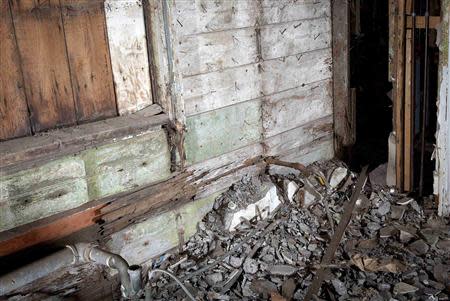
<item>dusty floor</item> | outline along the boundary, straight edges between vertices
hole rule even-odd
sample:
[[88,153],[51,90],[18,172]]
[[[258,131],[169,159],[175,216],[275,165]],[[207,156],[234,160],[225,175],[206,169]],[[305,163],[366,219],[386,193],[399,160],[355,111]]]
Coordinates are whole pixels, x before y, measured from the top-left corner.
[[[177,254],[167,254],[154,263],[154,267],[171,271],[182,280],[195,297],[205,300],[302,300],[320,264],[325,251],[343,212],[343,204],[348,201],[354,188],[356,175],[350,172],[338,161],[312,165],[310,175],[273,175],[260,178],[244,179],[216,200],[213,211],[208,214],[198,228],[198,233],[184,245]],[[429,198],[420,203],[385,187],[371,184],[369,180],[358,200],[353,215],[329,269],[318,300],[450,300],[450,221],[436,217],[435,203]],[[182,290],[166,276],[158,275],[151,280],[153,300],[187,300]],[[237,227],[234,223],[237,217],[241,222]],[[235,226],[234,232],[227,231]]]

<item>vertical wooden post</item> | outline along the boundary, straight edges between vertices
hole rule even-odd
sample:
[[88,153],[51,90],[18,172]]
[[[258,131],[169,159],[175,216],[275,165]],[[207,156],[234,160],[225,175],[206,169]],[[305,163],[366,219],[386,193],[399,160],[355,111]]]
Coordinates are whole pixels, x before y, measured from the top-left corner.
[[405,78],[405,112],[404,135],[404,191],[411,191],[413,187],[413,159],[412,155],[413,145],[413,120],[414,109],[413,96],[411,88],[413,84],[412,81],[414,80],[412,64],[414,63],[413,50],[412,46],[413,44],[412,38],[413,38],[412,30],[408,29],[406,33],[406,55]]
[[396,91],[396,96],[394,100],[394,127],[396,138],[396,179],[397,187],[400,191],[404,189],[403,181],[404,177],[404,132],[403,134],[404,126],[404,108],[405,86],[405,38],[406,34],[405,30],[406,12],[406,0],[399,0],[399,2],[397,36],[396,77],[395,87]]
[[352,134],[352,129],[355,125],[350,122],[355,119],[349,116],[351,112],[350,107],[350,85],[349,42],[349,31],[350,27],[349,16],[349,0],[334,0],[332,3],[332,37],[333,59],[333,95],[334,117],[335,152],[337,157],[344,158],[346,151],[354,142],[355,138]]

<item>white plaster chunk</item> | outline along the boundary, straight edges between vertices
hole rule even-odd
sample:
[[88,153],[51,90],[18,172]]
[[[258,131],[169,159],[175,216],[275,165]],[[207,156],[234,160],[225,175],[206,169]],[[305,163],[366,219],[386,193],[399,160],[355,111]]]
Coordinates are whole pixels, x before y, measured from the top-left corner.
[[329,183],[332,188],[336,188],[344,181],[348,174],[348,170],[346,168],[342,167],[337,167],[331,174]]
[[299,188],[299,187],[295,182],[291,181],[287,184],[287,196],[290,202],[294,202],[294,198]]
[[307,190],[305,190],[304,195],[304,207],[307,208],[316,203],[317,200],[315,196]]
[[226,214],[225,219],[225,225],[228,225],[227,229],[230,231],[234,231],[241,222],[243,218],[249,220],[255,217],[258,213],[258,208],[261,213],[262,218],[266,218],[282,203],[277,193],[277,189],[275,185],[271,184],[269,189],[263,198],[241,210],[233,213]]

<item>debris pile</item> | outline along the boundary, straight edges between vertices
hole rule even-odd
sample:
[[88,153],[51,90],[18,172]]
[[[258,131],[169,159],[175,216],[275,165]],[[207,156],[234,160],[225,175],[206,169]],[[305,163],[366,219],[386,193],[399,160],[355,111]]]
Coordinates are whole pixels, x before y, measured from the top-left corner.
[[[421,205],[415,200],[386,187],[371,187],[370,182],[366,183],[363,193],[359,197],[350,222],[335,254],[333,263],[325,267],[321,266],[321,260],[343,213],[344,203],[348,202],[353,192],[356,176],[340,162],[330,161],[308,167],[308,174],[302,173],[298,176],[267,175],[260,178],[245,179],[220,196],[215,202],[213,211],[209,213],[199,225],[197,233],[185,244],[178,254],[168,254],[153,264],[155,268],[164,269],[175,274],[199,300],[302,300],[318,269],[326,267],[326,276],[317,300],[450,300],[450,226],[448,220],[437,218],[435,205],[432,199],[425,199]],[[150,279],[152,300],[187,300],[185,294],[172,279],[160,274],[154,279]]]

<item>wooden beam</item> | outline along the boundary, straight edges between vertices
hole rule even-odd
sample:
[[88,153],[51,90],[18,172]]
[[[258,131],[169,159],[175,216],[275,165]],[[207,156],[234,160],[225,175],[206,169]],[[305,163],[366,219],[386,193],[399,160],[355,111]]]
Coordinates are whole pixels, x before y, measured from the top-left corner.
[[[439,16],[430,16],[429,20],[430,24],[429,22],[430,29],[437,29],[439,26],[441,22],[441,17]],[[424,29],[425,27],[425,17],[423,16],[416,16],[416,22],[415,27],[418,29]],[[407,16],[406,21],[406,28],[408,29],[412,29],[412,16]]]
[[87,203],[77,208],[67,211],[9,230],[0,232],[0,256],[5,256],[33,246],[60,239],[90,227],[92,231],[97,232],[99,241],[105,241],[113,234],[132,224],[137,223],[155,214],[168,210],[194,199],[198,192],[209,185],[223,178],[236,173],[250,166],[259,168],[263,170],[266,165],[258,155],[257,157],[237,162],[235,166],[230,169],[230,165],[211,166],[205,171],[192,169],[175,174],[168,180],[154,184]]
[[413,70],[412,66],[413,62],[413,51],[412,47],[413,43],[412,38],[412,30],[407,30],[406,37],[406,55],[405,78],[405,113],[404,136],[404,183],[404,191],[411,191],[413,187],[413,158],[412,154],[413,146],[413,135],[414,107],[412,90]]
[[[117,117],[109,119],[62,129],[55,130],[43,135],[15,139],[0,143],[0,169],[5,173],[14,172],[25,168],[30,164],[34,164],[39,161],[51,159],[70,154],[74,154],[89,147],[99,146],[120,138],[138,134],[147,131],[158,128],[169,123],[169,117],[165,114],[159,114],[161,110],[160,106],[155,104],[146,108],[131,115]],[[152,114],[158,114],[160,115],[150,116]]]
[[343,158],[347,149],[354,143],[351,133],[352,133],[351,127],[355,125],[350,124],[352,119],[349,108],[350,102],[350,92],[349,88],[350,84],[349,46],[349,32],[350,28],[349,15],[349,2],[346,0],[334,0],[332,6],[332,41],[333,63],[333,92],[335,149],[336,156]]
[[[101,206],[94,206],[79,212],[73,213],[70,215],[66,212],[57,219],[52,218],[50,222],[47,223],[39,221],[38,225],[32,223],[21,228],[22,233],[15,235],[13,234],[21,230],[16,229],[2,233],[0,233],[0,256],[5,256],[32,246],[54,240],[59,239],[86,228],[95,224],[96,213]],[[1,239],[2,235],[5,239]]]
[[395,88],[396,90],[396,97],[394,100],[394,128],[396,136],[396,178],[397,188],[402,191],[404,187],[403,183],[404,173],[404,116],[405,68],[405,39],[406,31],[405,33],[406,17],[406,0],[399,0],[399,4],[397,32],[397,37],[396,76]]

